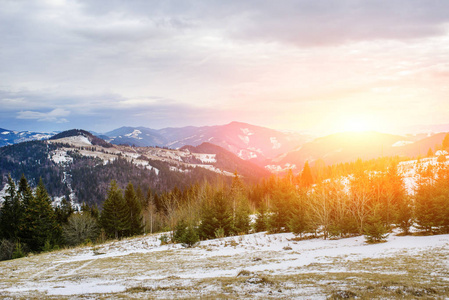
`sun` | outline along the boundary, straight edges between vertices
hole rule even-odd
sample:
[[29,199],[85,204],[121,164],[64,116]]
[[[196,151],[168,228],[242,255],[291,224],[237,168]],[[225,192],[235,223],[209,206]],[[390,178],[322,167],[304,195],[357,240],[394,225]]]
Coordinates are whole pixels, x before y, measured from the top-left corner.
[[344,118],[341,122],[340,129],[341,132],[362,132],[371,131],[374,129],[374,125],[372,121],[368,117],[359,115],[354,115],[356,116],[348,116]]

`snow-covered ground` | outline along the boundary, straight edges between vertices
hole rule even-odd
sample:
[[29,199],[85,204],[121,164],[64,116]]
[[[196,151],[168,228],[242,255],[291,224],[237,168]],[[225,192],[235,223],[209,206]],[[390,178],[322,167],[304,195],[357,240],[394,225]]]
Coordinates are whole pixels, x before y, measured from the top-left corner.
[[449,235],[403,237],[391,235],[386,243],[367,245],[363,237],[358,237],[336,240],[324,240],[320,239],[300,240],[290,233],[275,234],[258,233],[247,235],[204,241],[194,248],[184,248],[178,244],[161,245],[159,239],[161,234],[144,236],[126,240],[110,242],[96,247],[82,247],[38,255],[10,261],[0,262],[0,297],[76,297],[80,298],[121,297],[166,299],[173,298],[226,298],[325,299],[331,295],[356,295],[367,299],[376,296],[390,299],[400,295],[412,298],[420,294],[443,299],[449,296],[449,291],[446,287],[449,283]]

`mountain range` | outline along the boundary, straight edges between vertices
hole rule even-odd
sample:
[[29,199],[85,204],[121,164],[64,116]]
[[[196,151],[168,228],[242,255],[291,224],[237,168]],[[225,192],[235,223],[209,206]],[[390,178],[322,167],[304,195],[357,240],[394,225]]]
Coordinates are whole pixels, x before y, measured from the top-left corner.
[[40,140],[47,139],[56,134],[56,132],[46,133],[35,132],[27,131],[16,131],[4,129],[0,128],[0,147],[19,143],[29,141],[36,140]]
[[[359,158],[364,159],[370,159],[382,156],[398,156],[413,157],[426,155],[430,147],[435,152],[447,133],[407,135],[396,135],[373,132],[362,132],[338,133],[314,139],[308,135],[288,132],[284,132],[240,122],[232,122],[226,125],[155,129],[143,127],[123,127],[101,134],[96,133],[97,138],[106,144],[125,145],[137,147],[155,147],[173,149],[192,149],[205,143],[207,147],[218,146],[246,161],[252,162],[274,173],[283,172],[288,169],[292,169],[296,173],[300,172],[306,160],[311,164],[317,161],[323,162],[327,165],[353,161]],[[57,133],[50,133],[22,132],[0,129],[2,146],[35,139],[46,139]],[[194,150],[199,151],[206,146]]]
[[261,178],[271,175],[267,170],[248,161],[243,160],[232,153],[218,146],[208,143],[204,143],[195,147],[189,146],[179,149],[169,149],[153,147],[134,147],[126,145],[113,145],[83,130],[70,130],[55,135],[47,141],[31,141],[0,147],[0,190],[4,189],[9,173],[16,182],[24,174],[32,186],[36,186],[39,178],[43,179],[50,194],[58,200],[65,196],[79,203],[102,204],[111,180],[116,180],[120,187],[124,187],[128,182],[132,182],[137,186],[141,186],[145,191],[149,189],[159,193],[176,187],[183,188],[205,180],[212,182],[223,182],[230,181],[236,172],[246,181],[257,181]]
[[311,139],[309,135],[279,131],[267,128],[239,122],[232,122],[225,125],[194,127],[193,126],[178,128],[167,128],[156,130],[143,127],[122,127],[99,136],[103,138],[107,141],[114,144],[123,144],[139,146],[152,146],[167,147],[176,149],[188,145],[193,146],[197,146],[205,142],[217,145],[235,154],[241,158],[247,160],[253,160],[257,163],[262,164],[267,160],[273,159],[277,156],[289,151]]

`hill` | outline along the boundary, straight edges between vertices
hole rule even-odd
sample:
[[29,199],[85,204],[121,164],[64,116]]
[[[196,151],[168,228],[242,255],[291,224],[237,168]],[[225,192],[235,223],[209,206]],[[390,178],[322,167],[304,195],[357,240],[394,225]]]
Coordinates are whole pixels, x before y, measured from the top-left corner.
[[161,245],[160,238],[161,234],[144,236],[92,246],[83,246],[7,261],[0,262],[0,295],[7,298],[86,298],[93,299],[116,298],[147,298],[170,299],[174,298],[279,299],[341,299],[350,298],[371,299],[422,298],[443,299],[449,297],[447,286],[447,254],[449,250],[449,235],[423,236],[402,236],[390,235],[386,243],[367,245],[362,237],[356,237],[337,240],[307,239],[302,241],[290,233],[269,234],[261,233],[203,241],[195,248],[182,248],[180,244]]
[[243,180],[250,181],[257,181],[260,177],[269,176],[268,172],[257,166],[242,160],[233,154],[216,146],[212,153],[203,152],[198,153],[187,150],[178,150],[148,147],[136,147],[111,145],[87,132],[82,130],[70,130],[59,134],[47,141],[33,141],[7,146],[0,148],[0,190],[4,187],[9,173],[17,182],[23,173],[34,187],[42,177],[51,196],[58,198],[68,196],[79,203],[85,202],[91,204],[95,203],[101,205],[104,199],[109,184],[112,179],[116,180],[122,189],[130,180],[136,187],[140,185],[145,191],[150,187],[153,191],[160,192],[173,189],[174,187],[183,188],[205,180],[212,182],[220,181],[229,182],[236,170],[243,176]]
[[57,134],[49,138],[49,140],[58,140],[61,142],[70,142],[68,143],[75,141],[78,136],[82,139],[78,139],[80,142],[85,144],[92,145],[96,145],[108,148],[112,147],[112,144],[106,142],[102,139],[94,135],[87,131],[79,129],[74,129],[66,131]]

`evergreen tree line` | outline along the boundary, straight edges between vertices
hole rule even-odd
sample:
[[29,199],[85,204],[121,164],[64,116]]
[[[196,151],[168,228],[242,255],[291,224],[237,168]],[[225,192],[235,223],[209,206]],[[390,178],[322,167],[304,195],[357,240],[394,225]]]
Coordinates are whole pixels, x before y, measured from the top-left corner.
[[0,212],[0,259],[7,259],[19,257],[30,251],[34,252],[47,251],[56,248],[63,243],[63,224],[66,223],[69,216],[73,211],[71,206],[66,199],[57,207],[52,206],[51,200],[41,178],[34,192],[31,189],[25,176],[20,179],[17,189],[15,184],[10,175],[8,181],[8,186]]
[[381,242],[395,228],[400,228],[403,234],[409,234],[413,224],[425,234],[449,233],[449,167],[442,163],[435,166],[429,165],[418,170],[419,179],[414,195],[407,194],[402,176],[398,172],[397,165],[393,164],[385,171],[356,170],[351,176],[330,178],[319,181],[313,178],[310,167],[306,166],[301,174],[294,176],[290,173],[281,178],[273,176],[255,185],[246,185],[236,173],[230,184],[223,182],[212,185],[206,181],[192,185],[182,190],[175,187],[170,192],[158,193],[149,188],[145,194],[139,185],[136,190],[131,182],[122,190],[115,180],[111,180],[101,212],[94,206],[83,205],[81,213],[74,213],[67,200],[54,209],[42,181],[33,193],[23,175],[17,187],[9,176],[9,186],[0,213],[0,236],[2,247],[10,249],[8,258],[19,257],[28,251],[39,252],[62,246],[127,237],[143,233],[170,232],[163,241],[179,242],[188,247],[201,240],[264,231],[272,233],[293,232],[301,238],[317,237],[336,238],[364,235],[369,242]]

